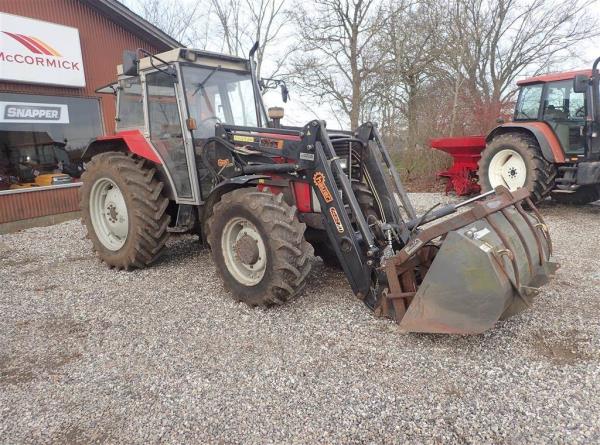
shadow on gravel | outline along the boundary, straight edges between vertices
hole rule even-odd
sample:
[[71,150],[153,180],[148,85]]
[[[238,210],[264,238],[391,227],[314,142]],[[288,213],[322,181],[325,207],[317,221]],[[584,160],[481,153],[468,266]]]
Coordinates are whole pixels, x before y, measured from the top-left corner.
[[532,335],[531,340],[531,346],[534,353],[538,356],[549,360],[556,365],[565,365],[578,363],[591,360],[593,356],[583,350],[583,345],[589,343],[589,339],[583,336],[581,332],[574,329],[562,333],[562,336],[550,331],[540,331]]
[[[82,355],[83,343],[91,331],[92,327],[88,322],[78,321],[68,317],[54,317],[44,320],[36,321],[30,320],[17,322],[15,327],[20,334],[13,347],[16,351],[11,354],[0,354],[0,386],[23,383],[27,383],[42,376],[54,376],[62,373],[61,369],[65,366],[80,359]],[[32,338],[37,340],[35,347],[29,346],[27,342]],[[25,345],[20,345],[22,339]]]

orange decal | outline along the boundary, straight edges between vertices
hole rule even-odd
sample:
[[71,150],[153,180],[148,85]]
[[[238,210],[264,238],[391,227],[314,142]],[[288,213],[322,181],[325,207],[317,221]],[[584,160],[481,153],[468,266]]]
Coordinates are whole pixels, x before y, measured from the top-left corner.
[[331,193],[327,187],[325,183],[325,175],[321,172],[316,172],[313,177],[313,181],[321,193],[326,203],[329,203],[333,201],[333,197]]
[[233,165],[229,159],[218,159],[217,162],[218,167],[227,167]]
[[330,210],[329,210],[337,230],[340,233],[344,233],[344,228],[338,213],[335,207],[331,207]]

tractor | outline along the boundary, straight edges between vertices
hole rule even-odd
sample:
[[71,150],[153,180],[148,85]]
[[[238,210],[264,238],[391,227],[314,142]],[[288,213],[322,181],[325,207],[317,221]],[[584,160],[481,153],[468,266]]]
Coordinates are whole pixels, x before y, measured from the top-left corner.
[[586,204],[600,199],[600,96],[599,89],[600,75],[598,70],[599,58],[594,62],[591,70],[575,71],[532,77],[518,82],[519,93],[512,121],[496,127],[486,138],[486,147],[481,154],[478,169],[479,182],[484,192],[501,185],[513,190],[524,187],[531,192],[532,200],[538,202],[550,195],[558,202],[568,204]]
[[182,47],[154,55],[141,50],[125,52],[122,65],[117,68],[118,82],[98,91],[117,93],[116,133],[94,139],[83,154],[86,167],[80,191],[82,219],[97,255],[111,267],[127,270],[149,266],[160,256],[171,233],[193,232],[209,246],[218,274],[235,299],[253,306],[266,307],[281,304],[300,294],[308,281],[316,254],[340,266],[354,294],[378,316],[394,319],[405,332],[474,334],[492,328],[498,320],[512,316],[530,305],[540,286],[548,282],[557,266],[550,259],[552,248],[547,226],[533,205],[525,188],[512,192],[502,186],[464,202],[434,208],[417,216],[376,125],[368,121],[352,131],[329,130],[324,121],[314,120],[301,127],[282,126],[283,108],[266,109],[261,96],[265,88],[281,86],[284,103],[288,95],[284,81],[257,78],[254,58],[255,44],[247,59]]

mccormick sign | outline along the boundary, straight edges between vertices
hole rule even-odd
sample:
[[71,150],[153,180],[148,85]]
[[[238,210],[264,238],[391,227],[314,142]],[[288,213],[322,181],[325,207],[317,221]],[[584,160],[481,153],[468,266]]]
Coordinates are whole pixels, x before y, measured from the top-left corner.
[[0,80],[74,87],[85,87],[85,78],[78,29],[4,13],[0,13]]

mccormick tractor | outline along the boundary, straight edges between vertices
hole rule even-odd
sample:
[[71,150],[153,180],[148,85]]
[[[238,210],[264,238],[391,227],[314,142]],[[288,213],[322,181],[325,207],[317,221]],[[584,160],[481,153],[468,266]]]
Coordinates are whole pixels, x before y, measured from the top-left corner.
[[94,140],[83,154],[86,165],[81,192],[82,215],[95,251],[106,264],[119,269],[142,268],[151,264],[163,250],[171,232],[196,232],[210,247],[219,276],[236,299],[257,307],[281,304],[300,293],[310,276],[314,252],[339,264],[356,296],[378,315],[395,319],[406,332],[479,333],[492,327],[500,319],[510,317],[530,305],[538,287],[547,282],[556,265],[549,261],[552,248],[547,228],[524,188],[513,192],[502,186],[459,204],[435,208],[417,217],[375,124],[365,123],[351,131],[329,131],[324,121],[315,120],[302,127],[281,126],[282,108],[265,110],[261,88],[281,84],[284,102],[288,91],[282,82],[255,78],[254,46],[248,59],[189,49],[174,49],[154,56],[141,50],[125,53],[123,65],[118,67],[118,83],[109,88],[117,92],[117,133]]
[[514,190],[520,187],[527,187],[536,203],[551,194],[552,198],[561,203],[584,204],[600,199],[600,96],[599,89],[600,75],[598,70],[599,58],[594,62],[592,70],[559,73],[538,76],[518,82],[520,88],[512,122],[503,124],[493,130],[486,138],[486,148],[481,154],[478,174],[483,191],[502,185]]

